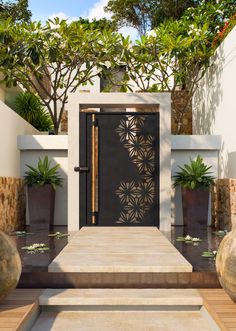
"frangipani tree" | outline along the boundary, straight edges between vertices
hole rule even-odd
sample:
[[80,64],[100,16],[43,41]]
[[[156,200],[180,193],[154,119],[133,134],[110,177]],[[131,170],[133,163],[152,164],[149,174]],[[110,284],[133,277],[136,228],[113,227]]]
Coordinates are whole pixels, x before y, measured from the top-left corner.
[[[121,56],[120,63],[126,67],[126,72],[124,76],[124,80],[120,83],[121,88],[132,91],[155,92],[173,92],[184,89],[185,91],[185,103],[180,111],[175,109],[175,104],[172,105],[173,115],[177,117],[176,119],[179,124],[179,133],[181,130],[182,121],[198,82],[204,74],[209,62],[209,58],[214,53],[208,38],[208,25],[206,22],[200,27],[192,25],[188,30],[183,22],[171,20],[162,24],[157,28],[147,35],[142,37],[133,44],[131,42],[129,38],[122,38],[122,44],[123,52]],[[117,62],[112,63],[115,66]]]
[[126,73],[124,76],[124,81],[120,83],[121,87],[131,90],[148,91],[174,92],[178,90],[185,90],[185,95],[184,102],[181,109],[175,109],[175,103],[172,104],[173,115],[178,125],[178,133],[181,132],[184,117],[196,88],[199,81],[203,76],[210,63],[210,58],[213,54],[216,46],[213,41],[217,33],[224,24],[225,19],[231,16],[235,9],[233,4],[236,0],[230,0],[227,2],[223,0],[224,6],[221,2],[218,4],[206,3],[204,2],[196,8],[190,8],[180,20],[170,20],[163,23],[146,35],[142,37],[132,45],[129,38],[122,38],[123,50],[122,62],[126,67]]
[[116,53],[120,53],[120,36],[110,30],[109,31],[96,29],[92,26],[84,25],[80,22],[73,22],[69,24],[64,20],[60,21],[57,17],[55,20],[48,20],[44,26],[41,22],[33,22],[29,24],[15,24],[8,20],[0,24],[0,69],[4,76],[4,82],[9,86],[18,84],[22,85],[24,89],[30,92],[36,92],[42,103],[47,109],[52,119],[54,127],[55,134],[57,134],[62,116],[65,106],[68,101],[68,94],[75,91],[81,85],[85,85],[88,83],[93,83],[93,78],[103,69],[101,69]]

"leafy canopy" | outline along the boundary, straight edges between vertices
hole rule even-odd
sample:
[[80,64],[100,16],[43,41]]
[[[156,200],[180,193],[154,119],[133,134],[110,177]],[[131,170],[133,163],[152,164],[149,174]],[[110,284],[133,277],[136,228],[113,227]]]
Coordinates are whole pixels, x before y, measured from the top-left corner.
[[137,29],[140,35],[144,35],[151,29],[157,26],[164,21],[171,18],[175,19],[179,19],[183,14],[186,9],[192,6],[196,6],[201,1],[191,0],[148,0],[109,0],[105,10],[112,13],[112,21],[121,26],[129,26],[133,27]]
[[[126,67],[126,72],[123,78],[123,81],[119,83],[121,90],[128,90],[133,91],[138,90],[146,92],[168,91],[173,92],[180,89],[185,90],[185,102],[180,110],[178,106],[175,110],[175,103],[172,104],[173,114],[175,120],[178,124],[178,131],[181,132],[182,120],[189,105],[198,83],[203,76],[210,63],[210,58],[213,54],[216,46],[213,42],[216,35],[224,24],[225,20],[229,18],[235,11],[235,6],[236,0],[223,0],[219,3],[209,2],[203,2],[198,6],[194,8],[192,7],[186,10],[184,15],[178,20],[170,19],[160,24],[148,34],[143,36],[132,44],[129,38],[122,38],[122,45],[123,51],[121,60],[121,64]],[[106,75],[115,85],[116,83],[109,75],[107,71]],[[117,64],[112,60],[114,68]]]
[[79,21],[68,23],[64,20],[57,19],[53,20],[48,20],[44,26],[41,22],[36,22],[16,24],[9,20],[0,23],[0,69],[4,75],[4,81],[8,86],[20,84],[29,92],[35,91],[40,99],[42,104],[46,107],[52,119],[56,135],[57,134],[62,115],[68,101],[68,94],[76,91],[79,86],[89,83],[93,84],[93,78],[98,75],[105,63],[121,52],[120,47],[120,36],[111,30],[102,30],[98,29],[93,25],[84,24]]
[[1,0],[0,0],[0,19],[6,20],[5,19],[11,18],[12,21],[19,22],[29,22],[31,18],[32,13],[31,12],[28,8],[28,0],[5,1]]

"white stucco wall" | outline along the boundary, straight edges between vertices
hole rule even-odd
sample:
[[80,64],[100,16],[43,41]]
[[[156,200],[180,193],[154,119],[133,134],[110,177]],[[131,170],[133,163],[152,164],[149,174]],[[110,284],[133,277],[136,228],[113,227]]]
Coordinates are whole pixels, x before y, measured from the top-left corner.
[[220,177],[231,177],[236,178],[236,101],[235,97],[236,93],[236,86],[235,82],[236,72],[236,27],[235,27],[217,49],[215,55],[211,60],[211,66],[200,83],[199,82],[199,87],[194,96],[193,103],[193,134],[213,134],[222,136],[222,144],[221,148],[219,169]]
[[[18,136],[18,147],[21,153],[20,162],[20,171],[22,178],[27,170],[26,164],[37,166],[38,161],[39,157],[42,158],[47,155],[52,162],[51,165],[60,164],[59,172],[62,178],[64,179],[62,187],[57,188],[56,193],[55,205],[54,224],[57,225],[67,225],[68,195],[67,183],[68,163],[68,139],[66,135],[57,136],[49,135],[34,135],[30,136]],[[28,216],[26,212],[26,221],[28,225]]]
[[11,177],[20,178],[20,153],[17,147],[17,135],[24,134],[28,135],[33,134],[37,134],[38,131],[27,122],[24,120],[5,104],[0,100],[0,140],[1,144],[0,153],[0,177]]
[[[167,159],[160,165],[163,172],[161,176],[163,191],[164,187],[163,182],[167,182],[169,189],[165,190],[165,195],[161,197],[167,198],[168,205],[163,204],[163,207],[169,215],[168,221],[172,218],[172,224],[182,225],[182,208],[180,191],[170,190],[170,180],[177,170],[179,165],[181,166],[185,163],[189,163],[190,158],[195,158],[198,154],[202,156],[205,163],[212,166],[213,176],[218,177],[219,166],[218,163],[218,156],[221,143],[221,136],[170,136],[171,148],[171,163],[170,158],[166,153]],[[21,159],[20,163],[21,173],[23,177],[27,168],[25,164],[36,165],[39,157],[43,157],[47,154],[52,161],[52,164],[59,163],[61,167],[59,171],[61,175],[64,179],[63,188],[58,188],[56,195],[55,217],[54,221],[55,225],[68,225],[68,189],[68,174],[69,170],[68,161],[68,136],[64,135],[59,136],[37,135],[31,136],[18,136],[18,147],[21,152]],[[73,169],[74,163],[72,162],[70,167],[73,177],[70,178],[71,184],[75,183],[74,190],[78,190],[78,173],[75,173]],[[74,223],[69,224],[71,230],[72,226],[78,226],[78,211],[71,210],[69,213],[75,212]],[[79,209],[79,199],[77,195],[73,201]],[[70,191],[70,198],[74,197],[74,191]],[[172,208],[170,206],[170,195],[172,202]],[[170,209],[172,209],[171,217],[170,216]],[[164,144],[166,149],[167,144]]]

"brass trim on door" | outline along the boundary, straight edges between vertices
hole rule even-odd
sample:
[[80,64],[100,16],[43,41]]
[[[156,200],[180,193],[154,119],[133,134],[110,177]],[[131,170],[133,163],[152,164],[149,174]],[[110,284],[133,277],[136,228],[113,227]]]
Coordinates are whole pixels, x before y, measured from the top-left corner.
[[91,178],[91,182],[92,202],[92,224],[95,225],[96,223],[96,215],[98,212],[98,148],[99,130],[98,126],[96,122],[96,115],[92,113],[92,136],[91,143],[92,141],[92,146],[91,151],[92,149],[92,154],[91,161],[92,159],[91,170],[92,174]]

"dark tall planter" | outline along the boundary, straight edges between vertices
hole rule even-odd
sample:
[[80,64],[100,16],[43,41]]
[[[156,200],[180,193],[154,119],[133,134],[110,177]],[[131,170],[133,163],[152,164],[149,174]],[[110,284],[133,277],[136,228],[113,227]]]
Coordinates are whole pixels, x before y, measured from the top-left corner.
[[29,219],[30,225],[33,228],[40,230],[41,229],[48,229],[53,226],[54,222],[54,217],[55,195],[55,191],[50,183],[45,185],[38,187],[28,185],[28,201]]
[[206,227],[207,225],[208,218],[209,198],[209,190],[199,189],[191,189],[183,188],[182,186],[182,197],[183,215],[183,219],[184,225],[188,227],[189,228],[195,228]]

